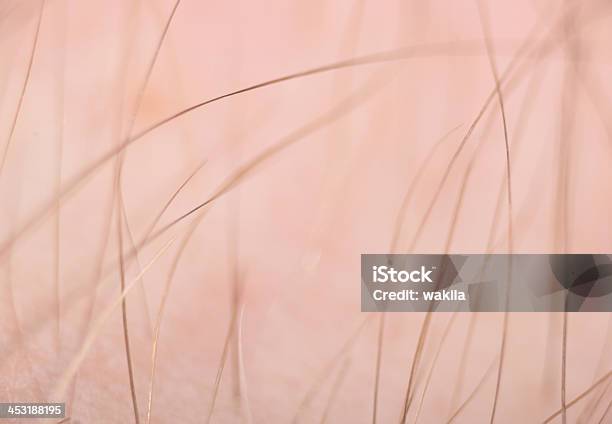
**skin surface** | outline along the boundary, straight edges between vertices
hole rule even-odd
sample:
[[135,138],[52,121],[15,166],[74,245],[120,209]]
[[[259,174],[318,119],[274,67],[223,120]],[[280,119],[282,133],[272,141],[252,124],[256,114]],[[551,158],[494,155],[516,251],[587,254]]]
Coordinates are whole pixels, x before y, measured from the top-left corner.
[[[552,422],[610,422],[612,325],[609,314],[446,314],[395,313],[384,316],[360,312],[360,253],[610,253],[612,203],[607,195],[612,177],[611,6],[603,1],[447,1],[259,2],[7,0],[0,4],[0,273],[0,402],[66,401],[70,423],[331,422],[372,423],[376,388],[376,423],[400,422],[411,380],[406,422],[445,423],[467,401],[453,422],[476,423],[495,423],[542,422],[556,413]],[[168,120],[180,112],[218,96],[290,75],[284,79],[208,103]]]

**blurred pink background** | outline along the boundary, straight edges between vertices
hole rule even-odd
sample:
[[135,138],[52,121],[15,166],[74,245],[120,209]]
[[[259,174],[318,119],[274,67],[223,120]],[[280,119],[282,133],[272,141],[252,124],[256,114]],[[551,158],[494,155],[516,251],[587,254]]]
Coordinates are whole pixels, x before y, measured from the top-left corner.
[[[389,252],[396,234],[396,252],[433,253],[543,252],[610,253],[612,203],[608,194],[612,173],[610,6],[606,1],[502,1],[479,2],[354,1],[180,2],[157,56],[155,50],[175,3],[171,1],[28,1],[6,0],[0,5],[0,144],[6,156],[0,176],[0,347],[0,401],[67,401],[71,423],[135,422],[122,325],[119,221],[127,292],[126,305],[135,397],[140,422],[151,422],[319,422],[372,422],[379,316],[360,312],[359,254]],[[484,377],[482,385],[454,422],[490,422],[504,314],[459,315],[444,338],[451,314],[434,314],[416,372],[408,422],[445,423]],[[541,422],[561,409],[562,314],[510,314],[495,423]],[[378,423],[399,421],[424,314],[397,314],[386,315],[377,412]],[[612,328],[609,314],[570,314],[567,319],[566,404],[611,370]],[[292,79],[207,104],[155,129],[93,169],[93,164],[133,135],[192,105],[241,88],[305,70],[378,53],[382,60]],[[567,410],[567,422],[612,422],[610,384],[607,380]],[[163,206],[204,160],[205,164],[180,191],[154,228],[162,228],[217,193],[183,252],[179,247],[198,214],[191,215],[138,247]],[[512,189],[512,247],[508,244],[505,139],[494,79],[485,41],[488,37],[501,81],[510,150]],[[180,255],[161,317],[153,390],[150,385],[155,328],[175,258]],[[464,138],[488,97],[493,99],[468,138]],[[288,146],[256,161],[269,147],[288,141]],[[473,342],[465,341],[473,321]],[[138,246],[137,262],[128,254]],[[41,3],[45,6],[36,36]]]

